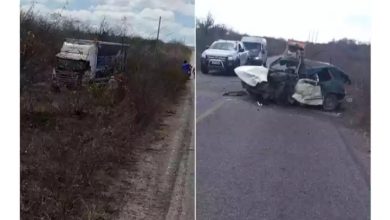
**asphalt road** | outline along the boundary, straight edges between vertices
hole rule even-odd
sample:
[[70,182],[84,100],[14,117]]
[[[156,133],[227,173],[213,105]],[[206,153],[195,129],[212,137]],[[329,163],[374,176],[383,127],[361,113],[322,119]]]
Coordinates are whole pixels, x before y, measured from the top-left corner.
[[370,219],[370,190],[369,173],[367,169],[367,157],[360,157],[356,150],[363,141],[359,137],[348,135],[345,129],[333,114],[323,114],[320,110],[306,109],[298,107],[284,107],[272,105],[259,106],[248,96],[222,96],[226,92],[243,90],[236,76],[206,75],[198,72],[196,90],[196,193],[196,214],[198,220],[215,219],[242,219],[271,220],[275,219],[298,220],[349,220]]

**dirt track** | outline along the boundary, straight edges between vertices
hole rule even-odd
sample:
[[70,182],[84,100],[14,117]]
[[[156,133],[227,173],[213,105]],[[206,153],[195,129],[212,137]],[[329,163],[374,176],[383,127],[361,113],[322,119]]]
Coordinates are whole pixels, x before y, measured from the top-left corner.
[[170,109],[166,111],[158,132],[152,132],[148,133],[143,137],[140,145],[136,150],[135,155],[137,159],[135,171],[122,171],[120,180],[113,186],[113,190],[125,194],[125,199],[126,203],[121,209],[118,219],[192,219],[193,217],[193,200],[194,196],[193,183],[193,151],[194,147],[193,142],[193,123],[194,119],[193,102],[193,82],[192,80],[187,83],[187,91],[180,99],[178,103]]

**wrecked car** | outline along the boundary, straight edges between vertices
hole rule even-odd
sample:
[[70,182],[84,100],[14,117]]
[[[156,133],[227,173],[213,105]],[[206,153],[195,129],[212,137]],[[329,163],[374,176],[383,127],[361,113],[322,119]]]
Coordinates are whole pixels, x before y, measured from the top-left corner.
[[53,69],[52,77],[53,85],[79,86],[84,82],[107,82],[114,73],[121,71],[124,69],[128,45],[110,42],[74,39],[66,39],[62,46],[61,51],[56,56],[56,63]]
[[236,68],[235,73],[242,80],[242,85],[249,93],[257,98],[261,101],[275,101],[281,103],[288,103],[292,104],[296,102],[302,104],[320,106],[327,111],[332,111],[338,108],[346,95],[344,84],[352,84],[349,76],[337,67],[327,63],[305,59],[298,59],[287,56],[283,56],[274,61],[269,68],[258,66],[245,66]]

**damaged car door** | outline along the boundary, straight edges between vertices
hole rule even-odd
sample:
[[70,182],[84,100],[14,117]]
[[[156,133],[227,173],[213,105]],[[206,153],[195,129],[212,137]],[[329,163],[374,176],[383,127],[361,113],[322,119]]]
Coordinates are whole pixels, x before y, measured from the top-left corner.
[[341,102],[345,98],[345,93],[344,84],[346,83],[350,84],[350,80],[348,76],[341,71],[336,68],[332,66],[318,68],[314,69],[310,69],[307,74],[308,78],[299,79],[295,88],[295,92],[292,97],[300,103],[310,105],[322,105],[323,109],[327,111],[332,111],[338,108]]
[[292,98],[296,100],[298,102],[303,104],[314,105],[322,105],[323,103],[322,93],[321,90],[321,86],[319,85],[318,76],[316,75],[317,80],[309,79],[310,78],[299,79],[295,87],[295,92],[292,96]]

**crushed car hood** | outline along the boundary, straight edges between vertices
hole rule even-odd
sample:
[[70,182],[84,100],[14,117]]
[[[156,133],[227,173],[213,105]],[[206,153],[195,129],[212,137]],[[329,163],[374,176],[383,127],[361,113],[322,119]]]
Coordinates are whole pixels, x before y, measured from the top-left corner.
[[214,56],[222,56],[227,57],[227,56],[235,54],[235,51],[224,50],[214,49],[208,49],[203,52],[205,54],[203,55]]
[[262,66],[241,66],[236,68],[235,67],[234,71],[239,78],[247,84],[251,86],[255,86],[259,83],[263,82],[267,82],[267,78],[269,69]]

